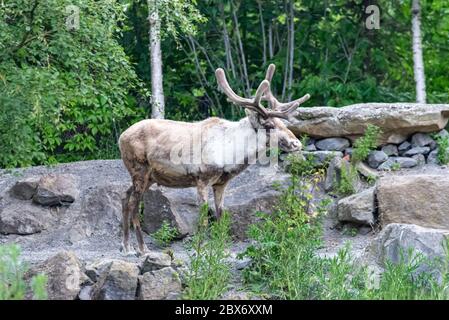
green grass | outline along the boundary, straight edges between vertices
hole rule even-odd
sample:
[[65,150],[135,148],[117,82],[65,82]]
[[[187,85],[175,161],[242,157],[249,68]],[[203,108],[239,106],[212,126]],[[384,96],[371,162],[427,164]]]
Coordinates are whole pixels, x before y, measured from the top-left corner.
[[166,220],[164,220],[160,228],[155,232],[151,234],[152,237],[156,242],[159,246],[164,247],[169,245],[178,235],[178,230],[174,227],[172,227],[170,223]]
[[29,286],[24,280],[24,276],[27,271],[27,267],[24,263],[20,261],[20,248],[16,245],[0,245],[0,300],[20,300],[25,299],[26,292],[30,289],[33,294],[33,299],[42,300],[47,298],[46,286],[47,278],[45,275],[41,274],[37,275],[31,279]]
[[[354,260],[350,253],[350,246],[346,245],[333,257],[319,257],[316,251],[322,247],[322,220],[326,212],[327,201],[317,205],[315,215],[308,211],[312,204],[311,190],[300,186],[305,183],[318,184],[317,173],[310,175],[310,170],[303,170],[304,166],[293,162],[291,186],[284,191],[276,211],[272,214],[260,213],[261,222],[251,226],[249,236],[255,242],[242,254],[252,259],[252,264],[242,271],[247,288],[255,294],[264,297],[274,299],[436,299],[449,299],[449,242],[444,244],[446,254],[444,258],[432,260],[428,259],[410,249],[407,254],[403,254],[397,263],[387,262],[383,273],[377,276],[366,266]],[[433,266],[434,270],[440,270],[440,281],[431,273],[422,271],[418,272],[422,265]],[[298,184],[299,180],[304,181]]]
[[227,291],[231,275],[231,269],[230,264],[226,260],[231,242],[230,231],[230,216],[228,212],[224,212],[219,221],[208,224],[208,206],[204,205],[200,210],[199,226],[198,230],[191,240],[190,247],[192,251],[190,258],[189,270],[185,280],[186,287],[183,298],[194,300],[208,300],[217,299]]

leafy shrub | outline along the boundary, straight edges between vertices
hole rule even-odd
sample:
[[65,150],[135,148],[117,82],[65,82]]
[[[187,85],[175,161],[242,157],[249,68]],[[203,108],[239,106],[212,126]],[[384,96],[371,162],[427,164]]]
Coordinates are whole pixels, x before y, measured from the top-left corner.
[[[449,299],[449,241],[444,242],[445,258],[430,260],[410,249],[406,254],[401,253],[399,263],[386,262],[384,273],[378,275],[368,267],[354,261],[348,244],[333,257],[319,257],[316,252],[322,245],[322,218],[327,204],[326,200],[318,206],[317,215],[308,215],[307,208],[313,200],[308,190],[299,188],[286,188],[277,209],[273,214],[259,213],[261,221],[250,227],[249,236],[255,242],[243,253],[253,261],[243,272],[245,282],[255,294],[270,298],[291,299]],[[433,273],[418,271],[418,267],[424,264],[435,267],[442,276],[436,277]],[[309,171],[297,170],[296,175]],[[293,175],[291,182],[296,181],[298,176]],[[307,201],[298,201],[294,196]],[[309,179],[314,179],[312,175]]]
[[357,162],[366,160],[370,153],[372,151],[376,148],[377,144],[377,140],[381,131],[379,127],[369,124],[366,129],[364,135],[355,141],[352,154],[352,158],[353,162]]
[[184,295],[184,299],[217,299],[226,291],[231,274],[229,262],[226,261],[231,240],[229,232],[230,224],[230,216],[228,212],[224,212],[221,218],[217,221],[208,226],[208,206],[204,205],[200,210],[199,226],[190,243],[192,251],[189,269],[186,279],[186,288]]
[[[0,245],[0,300],[17,300],[24,299],[27,290],[27,286],[24,280],[24,276],[27,270],[27,266],[20,261],[20,248],[16,245]],[[47,279],[45,275],[40,274],[31,279],[31,288],[34,298],[39,300],[47,298],[46,285]]]
[[437,157],[439,164],[444,165],[448,164],[449,162],[449,135],[444,136],[440,135],[434,135],[434,138],[437,143],[438,146]]
[[346,196],[353,194],[356,192],[356,188],[355,184],[357,183],[358,175],[357,169],[352,165],[352,164],[348,166],[344,165],[341,166],[340,176],[340,180],[338,182],[337,189],[337,193],[341,195]]
[[157,231],[152,234],[153,239],[154,238],[158,245],[162,246],[166,246],[170,244],[178,235],[178,230],[174,227],[172,227],[168,221],[164,220],[161,226]]
[[[143,88],[116,37],[120,32],[118,25],[122,24],[125,17],[122,3],[102,0],[73,1],[59,0],[37,1],[11,0],[0,9],[0,141],[0,167],[11,167],[89,159],[94,158],[99,154],[106,157],[118,156],[117,139],[123,127],[136,120],[144,117],[145,111],[138,107],[135,96],[148,97]],[[65,9],[68,4],[78,6],[80,10],[80,27],[76,30],[69,30],[65,24],[67,18]]]

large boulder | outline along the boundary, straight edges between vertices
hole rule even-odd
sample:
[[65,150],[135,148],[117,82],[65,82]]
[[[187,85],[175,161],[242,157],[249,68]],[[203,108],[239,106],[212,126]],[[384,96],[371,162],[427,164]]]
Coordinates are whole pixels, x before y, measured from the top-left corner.
[[92,289],[91,297],[95,300],[134,300],[136,297],[136,293],[138,281],[139,269],[136,263],[119,260],[114,260],[109,263],[109,267],[104,270],[102,275],[100,275],[99,279]]
[[151,252],[146,253],[142,264],[140,267],[142,273],[144,273],[152,271],[161,269],[166,267],[170,267],[172,263],[172,261],[171,257],[167,253],[154,251],[149,251]]
[[[392,223],[385,227],[379,234],[373,242],[370,249],[379,264],[384,265],[388,262],[398,263],[407,261],[411,258],[408,251],[413,250],[415,254],[421,254],[425,257],[431,259],[444,257],[444,250],[443,243],[449,239],[449,230],[426,228],[411,224],[402,224]],[[429,271],[429,265],[424,263],[419,266],[417,271]]]
[[76,299],[83,283],[88,281],[88,277],[84,274],[82,264],[73,252],[66,251],[62,251],[31,269],[27,275],[27,279],[37,274],[45,274],[48,278],[46,287],[49,300],[72,300]]
[[36,193],[40,178],[39,176],[33,176],[26,179],[18,181],[15,184],[10,190],[11,195],[16,198],[22,200],[29,200],[33,198],[33,197]]
[[[270,212],[274,207],[280,194],[275,186],[275,182],[284,182],[288,179],[288,175],[272,167],[255,166],[251,166],[238,176],[233,179],[226,191],[224,205],[225,209],[231,212],[232,217],[231,232],[238,239],[246,239],[246,232],[249,226],[257,220],[255,212],[260,211]],[[168,221],[172,226],[176,227],[180,236],[194,233],[197,227],[199,212],[199,207],[197,203],[197,192],[195,188],[176,189],[159,186],[152,186],[144,195],[144,206],[143,229],[150,234],[156,231],[161,227],[164,220]],[[214,209],[214,203],[212,193],[209,194],[209,205]]]
[[446,196],[445,192],[449,187],[449,176],[446,174],[414,174],[412,175],[396,175],[386,176],[379,179],[377,187],[377,198],[380,221],[384,226],[391,223],[404,223],[420,225],[424,227],[449,229],[449,197]]
[[26,202],[12,202],[0,209],[0,233],[5,234],[9,234],[28,235],[41,232],[49,227],[57,219],[51,209],[43,207]]
[[297,113],[288,124],[289,129],[298,136],[305,134],[314,138],[345,137],[349,138],[353,140],[363,135],[366,129],[369,124],[375,125],[381,128],[382,132],[378,141],[379,144],[392,143],[398,144],[406,140],[409,135],[418,132],[434,132],[443,129],[448,122],[449,116],[449,105],[445,104],[388,103],[366,103],[352,105],[339,108],[327,107],[319,107],[301,108],[296,111]]
[[175,270],[170,267],[166,267],[159,270],[152,271],[144,273],[143,275],[139,277],[140,290],[139,291],[139,299],[144,300],[163,300],[180,294],[182,289],[181,281],[179,275]]
[[344,222],[350,222],[363,225],[368,225],[372,226],[374,224],[375,220],[374,214],[375,210],[374,191],[375,193],[374,186],[361,192],[344,198],[338,201],[337,209],[338,215],[338,220]]
[[75,176],[70,174],[49,174],[42,177],[39,182],[36,192],[33,197],[33,201],[39,204],[47,206],[68,205],[74,202],[77,197],[79,193],[77,185],[77,181]]

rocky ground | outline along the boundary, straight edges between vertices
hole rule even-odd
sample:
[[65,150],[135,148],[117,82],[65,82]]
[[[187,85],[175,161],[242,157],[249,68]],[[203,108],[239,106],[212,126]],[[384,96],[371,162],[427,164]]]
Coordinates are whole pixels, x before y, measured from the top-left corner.
[[[23,259],[32,265],[29,276],[42,271],[49,275],[49,299],[178,299],[182,288],[182,278],[189,260],[188,239],[196,230],[199,209],[196,205],[196,189],[171,189],[153,185],[144,195],[142,223],[145,231],[151,233],[158,229],[165,219],[178,230],[181,237],[166,250],[159,248],[148,235],[144,238],[152,253],[144,257],[124,256],[120,253],[122,197],[132,181],[120,160],[98,160],[12,170],[0,170],[0,244],[16,243],[21,246]],[[360,111],[356,105],[343,108],[307,108],[298,115],[295,130],[313,136],[302,153],[317,163],[327,163],[326,176],[319,191],[314,191],[314,201],[329,197],[333,201],[324,222],[324,245],[317,254],[332,257],[347,241],[351,243],[353,255],[368,264],[380,269],[386,259],[397,261],[400,249],[412,247],[430,257],[442,256],[441,241],[449,236],[449,199],[445,193],[449,188],[449,168],[437,164],[438,144],[434,136],[446,137],[448,133],[442,129],[448,122],[449,105],[426,106],[403,104],[386,105],[372,104]],[[233,180],[226,194],[225,206],[232,214],[231,229],[233,240],[229,258],[233,269],[232,288],[223,298],[248,298],[241,290],[241,269],[251,262],[237,259],[237,255],[249,245],[246,232],[249,225],[257,221],[256,211],[271,212],[280,194],[274,184],[287,186],[290,177],[281,168],[289,163],[281,162],[280,167],[253,165]],[[357,177],[353,182],[355,194],[343,197],[336,192],[343,170],[348,168],[354,139],[362,134],[367,123],[383,125],[382,144],[370,154],[366,162],[357,164]]]

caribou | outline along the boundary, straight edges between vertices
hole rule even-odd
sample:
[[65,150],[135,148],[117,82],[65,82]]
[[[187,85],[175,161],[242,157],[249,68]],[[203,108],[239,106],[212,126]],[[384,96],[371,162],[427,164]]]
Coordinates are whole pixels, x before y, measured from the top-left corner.
[[[123,200],[123,238],[122,249],[125,255],[134,254],[129,242],[129,230],[131,222],[135,230],[138,245],[137,254],[144,254],[147,250],[143,237],[138,214],[140,202],[145,191],[153,184],[176,188],[196,187],[200,206],[208,201],[208,188],[212,187],[215,205],[215,218],[219,219],[223,210],[225,190],[231,179],[246,169],[257,153],[263,152],[269,143],[258,144],[258,148],[252,147],[243,148],[243,142],[260,138],[260,132],[264,133],[264,138],[276,138],[279,149],[288,152],[299,151],[302,145],[281,119],[288,120],[299,106],[310,98],[309,94],[290,102],[280,103],[272,93],[270,84],[276,67],[272,63],[268,68],[265,78],[260,84],[253,97],[245,98],[238,95],[232,90],[227,80],[223,69],[217,69],[215,74],[219,87],[231,102],[245,109],[246,117],[235,122],[213,117],[197,122],[191,123],[161,119],[146,119],[134,124],[123,132],[119,138],[119,146],[122,159],[132,179],[132,185],[127,191]],[[192,146],[201,149],[201,161],[173,161],[173,156],[184,152],[184,156],[192,151],[183,149],[179,151],[176,146]],[[222,156],[230,150],[240,150],[232,162],[224,161]],[[261,102],[266,102],[270,108],[265,107]],[[216,152],[224,148],[226,152]],[[186,156],[181,159],[192,159]]]

